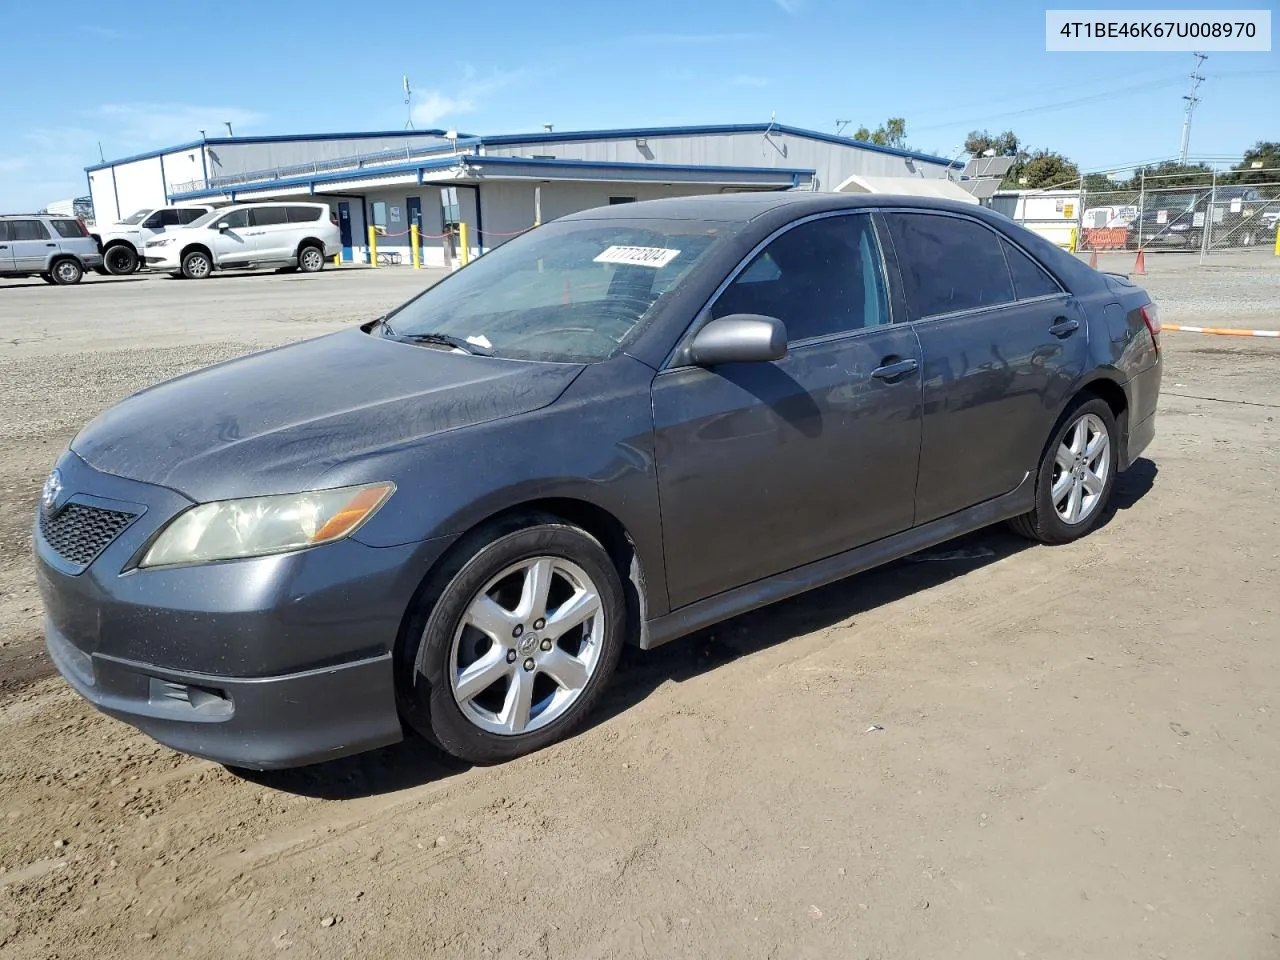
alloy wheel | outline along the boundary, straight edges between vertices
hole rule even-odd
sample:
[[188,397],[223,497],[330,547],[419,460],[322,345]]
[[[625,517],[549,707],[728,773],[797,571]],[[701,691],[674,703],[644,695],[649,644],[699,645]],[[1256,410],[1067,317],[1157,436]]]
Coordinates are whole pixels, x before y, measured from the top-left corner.
[[1066,524],[1075,525],[1087,521],[1099,507],[1111,468],[1111,451],[1109,434],[1101,418],[1091,413],[1078,418],[1066,431],[1056,451],[1051,486],[1051,498],[1059,518]]
[[559,557],[537,556],[506,568],[479,590],[468,605],[453,638],[449,663],[450,685],[455,702],[469,722],[490,733],[511,736],[537,731],[565,715],[581,697],[600,663],[605,634],[605,616],[599,590],[581,566]]
[[323,267],[323,258],[320,252],[314,247],[309,247],[302,253],[302,267],[305,272],[317,272]]

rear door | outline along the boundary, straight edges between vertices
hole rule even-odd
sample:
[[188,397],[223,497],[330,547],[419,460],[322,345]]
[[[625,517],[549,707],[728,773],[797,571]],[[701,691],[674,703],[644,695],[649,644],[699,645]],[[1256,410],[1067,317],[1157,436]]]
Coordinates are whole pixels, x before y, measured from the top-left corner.
[[1014,490],[1035,467],[1053,424],[1087,363],[1087,332],[1081,307],[1052,276],[1019,247],[982,222],[959,214],[899,211],[886,214],[907,305],[922,350],[924,415],[919,480],[916,499],[916,523],[924,523]]
[[910,528],[920,440],[919,347],[909,323],[893,323],[877,233],[867,213],[816,217],[788,228],[746,264],[709,307],[709,319],[744,312],[782,319],[788,330],[788,354],[776,362],[670,367],[656,376],[652,395],[669,601],[677,607]]
[[76,220],[59,218],[48,221],[57,235],[59,248],[61,252],[74,255],[83,262],[84,258],[96,255],[98,250],[96,241],[84,230],[80,221]]
[[40,219],[14,219],[9,221],[10,239],[9,244],[16,271],[38,273],[47,270],[50,257],[57,252],[58,244],[45,225]]
[[255,259],[265,261],[284,260],[293,256],[296,251],[296,243],[292,242],[296,231],[290,227],[288,215],[284,205],[256,207],[249,210],[250,224],[248,234],[255,250]]

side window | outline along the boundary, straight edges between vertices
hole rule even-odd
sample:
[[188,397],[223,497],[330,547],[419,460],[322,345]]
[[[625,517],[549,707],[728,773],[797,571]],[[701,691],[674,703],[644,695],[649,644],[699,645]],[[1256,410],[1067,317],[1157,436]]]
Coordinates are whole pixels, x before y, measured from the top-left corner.
[[163,226],[163,219],[161,211],[156,211],[148,216],[141,222],[140,227],[148,229],[155,229]]
[[232,211],[212,220],[209,225],[216,229],[219,224],[227,224],[230,229],[242,229],[248,226],[249,221],[248,218],[249,210],[241,209]]
[[886,216],[898,258],[911,317],[915,319],[1012,302],[1015,298],[1009,270],[997,234],[972,220],[931,214],[898,213]]
[[41,221],[32,219],[10,221],[11,237],[12,241],[37,240],[46,240],[51,238],[47,229]]
[[0,220],[0,242],[6,242],[12,240],[11,221]]
[[182,225],[189,224],[200,217],[204,215],[207,211],[197,208],[181,208],[177,212],[178,223]]
[[1023,300],[1044,296],[1056,295],[1062,292],[1058,284],[1037,264],[1019,249],[1002,239],[1001,241],[1012,277],[1017,299]]
[[286,208],[289,223],[299,223],[314,222],[321,219],[322,210],[318,207],[300,206],[290,206]]
[[258,227],[284,224],[288,222],[286,210],[283,206],[273,206],[256,208],[250,211],[252,225]]
[[785,323],[790,343],[889,323],[889,313],[878,245],[870,217],[865,214],[827,217],[800,224],[777,237],[753,259],[717,299],[712,308],[713,319],[737,313],[751,313],[774,317]]
[[58,219],[50,221],[60,237],[67,239],[81,239],[86,237],[86,233],[82,231],[78,222],[73,220]]
[[159,212],[162,219],[162,225],[166,227],[177,226],[182,223],[178,210],[174,208],[169,208]]

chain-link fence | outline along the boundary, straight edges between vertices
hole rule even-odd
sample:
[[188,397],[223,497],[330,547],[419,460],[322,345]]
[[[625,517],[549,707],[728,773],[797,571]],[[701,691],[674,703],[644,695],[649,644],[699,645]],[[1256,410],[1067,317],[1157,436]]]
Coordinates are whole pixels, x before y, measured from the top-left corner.
[[1280,218],[1280,167],[1245,171],[1189,173],[1150,176],[1142,172],[1123,188],[1091,191],[1079,180],[1038,191],[1007,191],[993,199],[993,206],[1032,229],[1066,248],[1073,243],[1077,252],[1129,250],[1198,252],[1205,255],[1224,250],[1275,249]]

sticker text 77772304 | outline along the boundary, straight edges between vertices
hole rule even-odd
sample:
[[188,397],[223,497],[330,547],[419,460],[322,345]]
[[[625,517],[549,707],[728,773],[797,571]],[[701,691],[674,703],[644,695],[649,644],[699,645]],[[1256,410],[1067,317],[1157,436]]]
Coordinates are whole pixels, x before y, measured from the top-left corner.
[[594,262],[643,266],[658,268],[664,267],[681,252],[675,249],[635,246],[610,246],[594,258]]

